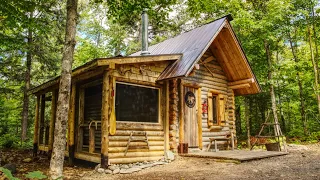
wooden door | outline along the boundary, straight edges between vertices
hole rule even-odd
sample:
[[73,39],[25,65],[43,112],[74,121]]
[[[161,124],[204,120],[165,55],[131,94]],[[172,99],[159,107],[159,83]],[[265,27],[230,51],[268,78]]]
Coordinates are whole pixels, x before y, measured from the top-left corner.
[[199,147],[198,134],[198,118],[197,114],[198,110],[197,101],[198,101],[197,97],[198,89],[190,87],[184,87],[184,123],[184,139],[186,144],[187,142],[189,147]]

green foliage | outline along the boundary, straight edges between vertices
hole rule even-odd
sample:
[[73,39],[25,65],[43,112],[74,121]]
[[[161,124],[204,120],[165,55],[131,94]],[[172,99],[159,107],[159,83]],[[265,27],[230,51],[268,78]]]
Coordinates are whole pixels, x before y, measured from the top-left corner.
[[38,171],[32,171],[34,172],[30,172],[24,176],[27,178],[32,179],[40,179],[38,180],[42,179],[46,179],[48,177],[42,173],[44,172]]
[[14,136],[13,136],[10,134],[6,134],[0,137],[0,147],[5,148],[12,148],[16,142],[17,143],[19,141],[18,137]]
[[19,179],[14,177],[11,172],[7,169],[6,168],[0,167],[0,171],[2,171],[6,177],[10,180],[19,180]]

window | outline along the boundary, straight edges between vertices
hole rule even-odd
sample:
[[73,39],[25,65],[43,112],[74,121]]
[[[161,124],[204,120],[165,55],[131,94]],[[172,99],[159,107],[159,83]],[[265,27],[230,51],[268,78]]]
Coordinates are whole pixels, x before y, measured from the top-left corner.
[[116,102],[115,106],[116,110],[116,117],[117,121],[145,122],[149,122],[156,123],[158,122],[159,114],[159,88],[148,87],[122,83],[116,83]]
[[212,112],[209,113],[212,113],[212,123],[217,125],[219,124],[218,121],[217,105],[217,96],[212,96],[212,100],[211,98],[212,104]]
[[225,104],[226,98],[224,95],[220,94],[214,94],[210,92],[209,91],[208,98],[208,126],[217,126],[221,125],[221,122],[224,121],[225,117]]

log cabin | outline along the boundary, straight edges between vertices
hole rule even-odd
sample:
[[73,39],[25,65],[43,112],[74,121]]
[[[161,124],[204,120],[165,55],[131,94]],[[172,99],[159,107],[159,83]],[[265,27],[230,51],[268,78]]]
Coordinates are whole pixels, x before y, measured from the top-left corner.
[[[233,18],[229,15],[149,47],[147,43],[147,33],[143,33],[142,50],[126,57],[97,58],[77,68],[72,71],[72,84],[69,108],[66,156],[70,159],[79,159],[99,163],[104,167],[111,164],[158,160],[163,157],[166,151],[178,152],[182,146],[189,149],[206,150],[211,138],[218,137],[229,131],[234,137],[236,133],[235,122],[235,96],[260,93],[261,89],[242,48],[230,23]],[[34,155],[41,151],[50,153],[52,151],[59,81],[60,76],[30,90],[36,97],[36,102],[34,128]],[[147,32],[147,21],[143,20],[143,29]],[[227,142],[221,141],[218,145],[223,147]],[[46,118],[45,114],[51,114]]]

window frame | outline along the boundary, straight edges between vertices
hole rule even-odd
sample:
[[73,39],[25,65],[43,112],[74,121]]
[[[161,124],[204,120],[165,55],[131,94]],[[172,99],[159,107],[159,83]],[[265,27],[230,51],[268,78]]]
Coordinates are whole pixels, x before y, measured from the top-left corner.
[[158,115],[157,122],[144,122],[138,121],[140,122],[132,121],[121,121],[116,118],[117,123],[127,123],[144,124],[161,124],[161,110],[162,112],[161,103],[161,88],[158,86],[153,86],[141,84],[133,83],[132,82],[120,81],[116,79],[114,91],[115,96],[113,104],[113,107],[116,108],[116,104],[117,84],[122,84],[134,86],[145,88],[154,89],[158,90],[158,110],[157,117]]
[[[213,126],[220,126],[221,124],[221,119],[219,119],[219,94],[212,91],[209,91],[208,94],[207,103],[208,101],[208,124],[211,124]],[[214,123],[213,114],[214,116],[213,109],[214,111],[213,104],[213,97],[215,97],[215,103],[216,119],[217,123]]]
[[[221,93],[214,90],[209,90],[208,93],[207,102],[208,100],[208,119],[207,119],[209,128],[210,127],[213,126],[218,127],[216,126],[220,127],[225,124],[226,120],[227,117],[225,117],[227,112],[226,106],[227,104],[227,95]],[[216,105],[217,119],[217,123],[213,124],[213,122],[212,115],[213,117],[212,98],[214,95],[216,98]]]

